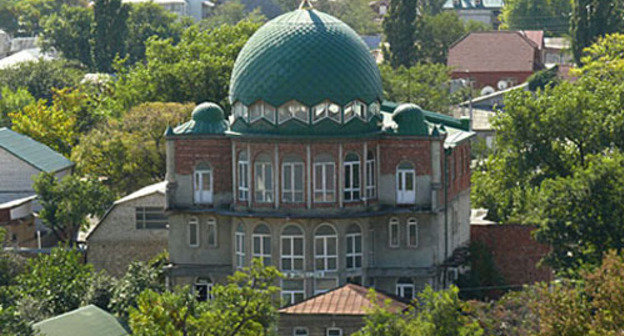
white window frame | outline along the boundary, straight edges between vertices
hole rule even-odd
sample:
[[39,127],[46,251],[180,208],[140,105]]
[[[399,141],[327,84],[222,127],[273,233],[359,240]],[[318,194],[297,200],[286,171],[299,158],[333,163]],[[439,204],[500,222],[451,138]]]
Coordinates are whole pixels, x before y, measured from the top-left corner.
[[[274,181],[273,166],[270,161],[263,161],[261,162],[255,162],[254,167],[254,177],[255,185],[254,192],[255,202],[262,203],[270,203],[274,201]],[[266,179],[269,178],[271,182],[269,186]],[[261,186],[261,180],[264,183]],[[267,169],[271,171],[267,172]]]
[[[236,268],[239,269],[243,268],[245,263],[245,232],[238,231],[238,228],[235,234],[235,250],[236,264]],[[243,229],[244,231],[244,226]]]
[[214,283],[210,281],[204,281],[204,279],[197,279],[194,284],[195,295],[197,296],[197,287],[202,286],[206,287],[206,300],[198,300],[201,301],[205,301],[212,300],[214,297],[212,293]]
[[[314,264],[315,270],[320,271],[334,271],[338,269],[338,236],[335,229],[327,224],[323,224],[317,228],[317,232],[320,227],[324,226],[328,226],[332,229],[334,233],[328,235],[315,233],[314,238]],[[330,243],[329,242],[332,238],[335,243],[335,254],[329,254],[328,249]],[[318,240],[322,241],[322,247],[323,251],[317,251],[317,242]],[[318,270],[317,266],[317,260],[323,260],[323,268]],[[335,268],[329,268],[329,262],[331,259],[335,259]]]
[[[189,247],[195,248],[200,246],[199,229],[199,222],[197,218],[193,217],[189,219],[188,224],[188,231],[187,229],[188,237],[188,241]],[[194,229],[195,233],[195,242],[194,244],[191,240],[192,235],[191,234]]]
[[[161,207],[146,207],[143,206],[139,207],[135,207],[135,228],[138,230],[160,230],[167,229],[168,222],[168,218],[164,213],[164,209]],[[148,215],[158,215],[162,219],[147,219]]]
[[[343,332],[342,328],[332,327],[326,329],[326,336],[343,336]],[[338,333],[335,333],[336,332]]]
[[[297,290],[291,289],[286,290],[282,289],[281,292],[281,298],[283,299],[285,295],[289,297],[288,301],[285,305],[291,305],[302,301],[305,300],[305,284],[304,280],[293,280],[296,281],[301,281],[303,285],[301,289],[295,289]],[[297,295],[301,295],[302,299],[301,301],[297,301],[295,297]],[[288,281],[288,279],[282,279],[281,282],[282,282],[282,286],[280,287],[284,288],[284,281]]]
[[[213,181],[213,172],[211,168],[203,168],[194,170],[194,200],[196,204],[213,204],[213,190],[214,186]],[[207,173],[209,176],[209,190],[202,189],[204,184],[203,178]]]
[[[418,247],[419,243],[419,239],[418,224],[417,220],[414,218],[409,218],[407,222],[407,246],[413,248]],[[412,232],[411,228],[413,227],[414,229],[414,242],[412,245]]]
[[[361,194],[360,185],[361,187],[361,164],[359,155],[355,154],[359,159],[356,161],[345,161],[343,164],[344,168],[343,172],[344,180],[344,200],[347,202],[355,202],[360,200],[362,195]],[[356,179],[354,179],[354,172],[357,171],[357,187],[354,186]],[[349,171],[349,179],[347,182],[347,171]],[[355,197],[356,193],[358,197]]]
[[[304,166],[303,162],[284,162],[282,165],[282,201],[285,203],[300,203],[304,202],[304,189],[305,177]],[[295,170],[297,167],[301,169],[301,189],[299,190],[296,189],[296,177]],[[285,173],[288,168],[290,171],[290,189],[286,189],[286,173]],[[301,193],[301,200],[297,202],[296,197],[297,193]]]
[[[409,163],[413,168],[400,168],[401,165],[397,166],[396,175],[396,200],[397,204],[411,204],[415,203],[416,199],[416,171],[413,167],[413,164]],[[410,187],[407,182],[407,174],[412,175],[412,180],[411,191],[406,188]]]
[[[326,278],[315,278],[314,281],[314,295],[316,295],[327,292],[337,287],[338,285],[338,278],[335,278],[330,277]],[[326,289],[318,289],[317,285],[317,281],[324,281],[327,280],[334,281],[334,286],[333,284],[332,288]]]
[[367,158],[365,163],[366,165],[366,175],[365,179],[366,185],[365,190],[366,188],[366,199],[372,199],[376,197],[376,180],[375,159],[374,154],[370,160],[367,153]]
[[[405,298],[414,299],[415,297],[415,285],[412,283],[398,283],[397,281],[396,286],[396,295],[400,297]],[[406,289],[411,289],[412,293],[412,297],[406,297],[405,294]]]
[[[218,236],[217,223],[215,219],[210,217],[207,221],[207,240],[208,246],[214,247],[218,246]],[[214,237],[214,240],[211,244],[210,240],[210,236]]]
[[293,330],[293,336],[309,336],[309,333],[308,328],[304,327],[294,327]]
[[[303,233],[299,234],[282,234],[280,237],[280,264],[279,266],[281,271],[303,271],[305,268],[305,241],[303,232],[300,227],[298,229]],[[302,251],[301,255],[295,254],[295,241],[300,238],[302,245]],[[290,260],[291,269],[283,269],[283,260]],[[283,246],[286,244],[290,245],[290,254],[283,254]],[[295,267],[295,260],[301,260],[302,269],[296,269]]]
[[[314,165],[313,175],[314,187],[314,195],[315,203],[330,203],[335,202],[336,198],[335,195],[336,183],[335,173],[336,171],[334,162],[315,162]],[[317,185],[317,167],[321,167],[321,186]],[[328,182],[327,179],[329,175],[333,181],[334,188],[327,188]],[[331,166],[332,172],[331,174],[328,174],[328,167]],[[321,200],[317,202],[317,195],[321,195]]]
[[[270,265],[272,260],[271,255],[270,247],[271,233],[257,233],[253,232],[252,235],[252,257],[261,259],[266,266]],[[264,251],[264,243],[265,239],[269,239],[269,251]],[[256,252],[256,237],[259,241],[259,252]]]
[[[400,246],[400,228],[398,219],[394,218],[393,218],[389,220],[388,229],[388,246],[391,247],[395,248]],[[396,227],[396,237],[392,237],[394,236],[393,230],[393,227]],[[392,239],[395,238],[397,239]]]
[[[362,232],[358,232],[356,233],[350,233],[346,234],[346,242],[347,246],[346,253],[346,258],[347,260],[351,259],[351,264],[352,262],[353,267],[348,267],[349,262],[346,262],[345,266],[347,270],[358,270],[362,268],[363,258]],[[360,240],[360,251],[356,253],[356,240],[358,237]],[[356,261],[359,257],[360,263],[359,267],[356,266]],[[348,252],[348,248],[350,245],[352,249],[352,252]]]
[[[247,201],[249,198],[249,159],[247,153],[240,153],[238,162],[238,197],[239,201]],[[240,156],[246,155],[246,158],[241,160]]]

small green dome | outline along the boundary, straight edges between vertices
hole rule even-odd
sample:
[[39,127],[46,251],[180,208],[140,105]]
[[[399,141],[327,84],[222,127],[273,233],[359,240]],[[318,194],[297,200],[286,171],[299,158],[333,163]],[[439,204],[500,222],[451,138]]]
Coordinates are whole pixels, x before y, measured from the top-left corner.
[[[222,134],[228,130],[228,123],[225,119],[223,109],[218,105],[211,102],[205,102],[196,106],[191,115],[191,120],[183,124],[178,126],[173,130],[172,134],[177,135],[183,134],[188,135],[217,134]],[[171,133],[168,129],[166,133]]]
[[293,99],[310,107],[327,99],[342,106],[357,99],[369,105],[374,101],[381,101],[383,93],[380,72],[367,46],[354,30],[340,20],[327,14],[310,9],[301,9],[286,13],[268,22],[251,37],[239,54],[234,66],[230,84],[230,103],[240,102],[247,106],[259,100],[277,107]]
[[410,103],[406,103],[398,106],[394,111],[392,118],[394,122],[398,125],[397,133],[401,135],[409,135],[426,136],[429,134],[429,130],[422,109],[417,105]]
[[213,122],[218,122],[224,119],[224,113],[220,106],[214,103],[210,102],[205,102],[196,106],[192,113],[192,120],[198,121]]

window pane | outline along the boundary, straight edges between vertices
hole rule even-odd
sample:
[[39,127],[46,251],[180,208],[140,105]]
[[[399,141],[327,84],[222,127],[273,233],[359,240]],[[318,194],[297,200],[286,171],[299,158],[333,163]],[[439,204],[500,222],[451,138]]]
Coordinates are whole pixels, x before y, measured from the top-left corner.
[[347,237],[347,253],[351,253],[353,252],[354,238],[352,236],[348,236],[350,237]]
[[413,191],[414,189],[414,174],[410,172],[410,173],[405,174],[406,185],[405,186],[405,190],[409,191]]
[[328,270],[333,270],[337,268],[337,261],[335,257],[328,259]]
[[354,164],[353,167],[353,173],[352,171],[353,177],[353,187],[355,188],[359,188],[360,184],[360,180],[359,171],[360,165],[358,164]]
[[271,251],[271,241],[270,237],[264,237],[263,242],[263,254],[268,255],[270,255]]
[[303,255],[303,238],[294,238],[294,255]]
[[323,171],[323,166],[321,165],[315,165],[315,174],[314,179],[315,187],[314,185],[315,190],[322,190],[323,184],[322,185]]
[[350,188],[351,186],[351,172],[352,166],[350,165],[346,165],[345,168],[345,188]]
[[290,255],[291,253],[291,240],[289,239],[282,239],[282,254],[285,255]]
[[298,163],[295,167],[295,177],[294,175],[295,181],[295,190],[303,190],[303,165],[299,164]]
[[192,245],[197,245],[197,224],[189,224],[189,244]]
[[294,270],[303,270],[303,259],[295,259],[294,262]]
[[326,189],[333,192],[334,188],[334,166],[333,164],[329,164],[325,166],[326,174]]
[[291,259],[287,258],[283,258],[282,261],[282,269],[285,270],[292,270],[292,266]]
[[284,187],[283,185],[284,190],[291,190],[292,186],[291,185],[291,165],[284,165],[284,173],[283,171],[284,177]]
[[318,256],[323,255],[324,253],[324,243],[323,239],[317,238],[315,240],[315,255]]
[[211,245],[216,245],[216,225],[210,224],[208,226],[208,243]]
[[356,256],[355,259],[355,268],[361,268],[362,266],[362,257],[360,256]]
[[330,238],[327,238],[327,242],[328,246],[327,247],[327,251],[328,255],[336,255],[336,238],[334,237]]
[[346,268],[351,269],[349,268],[354,268],[353,262],[353,258],[352,257],[348,257],[347,260],[346,264]]
[[361,243],[362,237],[360,236],[356,236],[355,239],[355,252],[360,253],[362,252],[362,241]]
[[254,236],[253,239],[253,250],[254,254],[260,254],[261,251],[260,246],[261,242],[261,238],[257,236]]
[[325,268],[324,264],[324,260],[323,258],[319,258],[315,260],[315,269],[318,270],[324,270]]

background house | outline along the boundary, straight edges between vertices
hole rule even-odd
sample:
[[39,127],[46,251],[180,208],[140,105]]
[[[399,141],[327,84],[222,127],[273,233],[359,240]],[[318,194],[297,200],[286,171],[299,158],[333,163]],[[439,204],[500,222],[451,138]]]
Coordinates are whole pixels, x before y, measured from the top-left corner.
[[35,218],[32,209],[32,201],[37,197],[33,195],[23,198],[10,201],[0,205],[0,226],[6,230],[5,244],[12,247],[28,247],[33,248],[38,246],[37,241],[37,231],[35,225]]
[[498,29],[500,22],[498,19],[504,4],[504,0],[447,0],[443,6],[443,10],[452,10],[456,11],[460,18],[466,21],[472,20],[482,22],[490,26],[494,29]]
[[141,189],[116,201],[95,226],[90,229],[86,236],[87,252],[86,257],[88,262],[94,265],[95,270],[106,270],[109,274],[117,276],[123,274],[132,261],[147,261],[166,249],[168,240],[167,219],[164,213],[165,197],[165,182],[160,182]]
[[488,32],[474,32],[467,35],[453,44],[449,50],[447,65],[452,68],[451,77],[455,79],[463,79],[471,82],[474,88],[480,89],[483,95],[506,89],[524,82],[536,71],[543,69],[541,50],[538,44],[530,38],[536,35],[517,31],[490,31]]

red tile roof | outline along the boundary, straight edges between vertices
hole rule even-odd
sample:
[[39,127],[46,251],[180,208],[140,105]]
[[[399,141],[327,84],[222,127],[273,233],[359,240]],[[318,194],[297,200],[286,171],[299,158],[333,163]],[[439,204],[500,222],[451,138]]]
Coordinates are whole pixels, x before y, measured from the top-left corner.
[[[346,285],[312,297],[299,303],[280,309],[279,312],[286,314],[319,314],[342,315],[367,315],[374,306],[374,302],[368,297],[369,291],[367,288],[353,284],[346,284]],[[378,305],[383,305],[388,300],[389,303],[386,308],[391,312],[399,312],[405,310],[409,305],[377,291],[375,300]]]
[[526,31],[521,31],[526,37],[537,45],[540,50],[544,48],[544,31],[536,31],[524,30]]
[[449,50],[448,60],[447,65],[453,68],[453,72],[531,72],[535,70],[536,66],[539,62],[537,50],[537,45],[523,33],[515,31],[491,31],[489,32],[474,32],[466,36],[452,45]]

